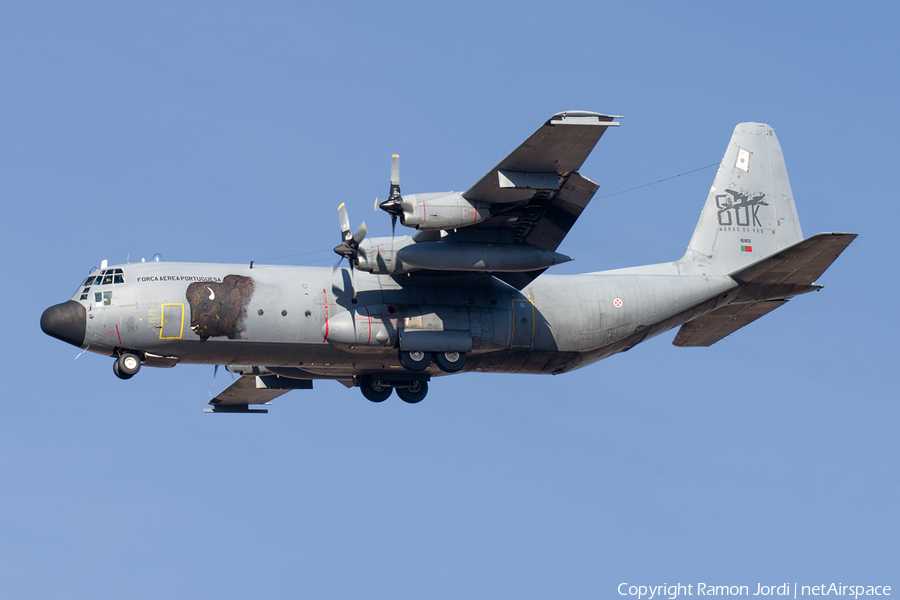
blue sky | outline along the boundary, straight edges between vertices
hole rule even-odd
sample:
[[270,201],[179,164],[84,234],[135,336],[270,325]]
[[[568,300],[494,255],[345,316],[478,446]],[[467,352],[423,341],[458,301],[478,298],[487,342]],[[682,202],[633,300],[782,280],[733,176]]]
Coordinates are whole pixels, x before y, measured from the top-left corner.
[[[706,583],[725,585],[848,583],[898,586],[900,480],[896,378],[896,182],[898,116],[897,13],[893,5],[656,3],[418,2],[311,4],[39,2],[4,7],[0,16],[0,241],[7,263],[2,308],[6,320],[4,414],[0,421],[0,596],[11,597],[615,598],[617,584]],[[861,235],[822,278],[823,292],[802,297],[708,349],[673,348],[674,332],[563,377],[466,374],[434,382],[426,402],[411,407],[393,398],[379,406],[333,382],[280,397],[262,417],[205,415],[212,368],[145,369],[130,382],[115,379],[108,361],[44,336],[38,325],[42,309],[66,299],[93,266],[162,254],[166,260],[209,262],[331,263],[339,234],[335,207],[346,201],[353,223],[366,219],[371,235],[389,234],[389,218],[371,213],[372,199],[387,193],[390,154],[400,153],[404,192],[464,190],[556,111],[589,110],[624,115],[621,128],[607,132],[581,171],[602,187],[559,250],[577,259],[553,271],[573,273],[672,260],[682,255],[715,173],[711,168],[625,194],[599,197],[718,162],[738,121],[772,124],[782,144],[804,234],[847,230]]]

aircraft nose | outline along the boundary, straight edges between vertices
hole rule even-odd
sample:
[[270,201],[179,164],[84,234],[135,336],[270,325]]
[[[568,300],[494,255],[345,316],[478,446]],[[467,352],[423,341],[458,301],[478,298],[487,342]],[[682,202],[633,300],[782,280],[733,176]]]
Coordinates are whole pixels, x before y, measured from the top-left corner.
[[44,333],[78,347],[82,346],[84,342],[86,329],[86,311],[83,305],[70,299],[69,301],[49,307],[42,313],[40,324]]

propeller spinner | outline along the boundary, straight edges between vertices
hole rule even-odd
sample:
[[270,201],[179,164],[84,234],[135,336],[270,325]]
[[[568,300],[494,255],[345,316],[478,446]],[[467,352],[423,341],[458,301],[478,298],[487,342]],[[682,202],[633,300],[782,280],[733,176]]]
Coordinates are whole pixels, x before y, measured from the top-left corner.
[[378,204],[378,207],[391,215],[392,229],[392,238],[394,235],[397,218],[402,214],[402,202],[399,181],[399,156],[395,154],[392,156],[391,179],[390,190],[388,199]]

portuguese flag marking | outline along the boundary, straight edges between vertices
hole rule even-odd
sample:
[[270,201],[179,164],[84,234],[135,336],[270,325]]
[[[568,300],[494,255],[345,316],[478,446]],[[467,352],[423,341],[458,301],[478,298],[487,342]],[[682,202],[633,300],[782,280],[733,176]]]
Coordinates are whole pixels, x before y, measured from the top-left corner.
[[744,252],[752,252],[752,246],[746,245],[742,245],[741,247],[741,251]]

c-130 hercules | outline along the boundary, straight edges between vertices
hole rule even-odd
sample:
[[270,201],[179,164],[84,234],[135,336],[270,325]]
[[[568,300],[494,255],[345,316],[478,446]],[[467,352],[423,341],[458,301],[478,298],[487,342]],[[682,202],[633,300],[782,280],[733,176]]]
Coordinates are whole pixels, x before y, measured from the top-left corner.
[[310,389],[315,379],[330,379],[359,388],[370,401],[383,402],[394,391],[409,404],[423,400],[432,377],[459,372],[562,373],[593,363],[678,326],[675,346],[708,346],[800,295],[823,287],[815,282],[857,235],[827,232],[803,239],[780,146],[771,127],[756,122],[737,125],[684,256],[674,262],[576,275],[541,275],[549,267],[571,259],[556,250],[599,186],[577,171],[616,117],[582,111],[557,113],[465,193],[400,194],[398,158],[394,156],[390,196],[378,206],[416,234],[367,239],[364,224],[352,235],[344,205],[339,206],[342,241],[334,250],[351,264],[349,268],[149,262],[103,267],[89,276],[69,301],[48,308],[40,318],[43,332],[86,350],[115,358],[114,373],[123,380],[133,377],[142,366],[171,367],[178,363],[222,364],[241,377],[210,401],[212,412],[266,412],[252,408],[294,389]]

